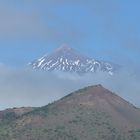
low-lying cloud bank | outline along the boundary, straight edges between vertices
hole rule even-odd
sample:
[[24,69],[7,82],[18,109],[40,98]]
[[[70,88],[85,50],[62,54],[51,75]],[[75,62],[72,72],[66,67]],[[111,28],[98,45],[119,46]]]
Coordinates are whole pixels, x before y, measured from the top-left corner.
[[113,76],[111,76],[105,73],[87,74],[88,75],[79,76],[75,74],[57,73],[51,73],[47,72],[35,71],[25,69],[21,69],[11,68],[4,66],[1,65],[0,68],[0,110],[7,108],[15,107],[30,106],[41,106],[45,105],[66,95],[73,91],[86,86],[90,85],[101,84],[105,87],[111,90],[127,100],[132,103],[139,107],[140,107],[140,101],[139,103],[140,95],[140,79],[137,74],[133,72],[129,72],[125,70],[122,70]]

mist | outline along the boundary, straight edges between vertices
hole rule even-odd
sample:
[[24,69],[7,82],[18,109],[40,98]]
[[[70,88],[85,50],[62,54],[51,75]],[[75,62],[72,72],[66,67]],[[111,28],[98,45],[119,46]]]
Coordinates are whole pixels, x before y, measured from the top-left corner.
[[80,76],[76,74],[68,74],[60,72],[54,72],[54,73],[38,71],[34,71],[29,69],[21,68],[13,68],[2,65],[0,67],[0,110],[7,109],[5,108],[21,107],[25,107],[29,106],[38,107],[46,105],[61,98],[70,93],[81,88],[91,85],[101,84],[106,88],[117,94],[128,101],[132,103],[138,107],[140,107],[140,101],[139,103],[140,95],[139,93],[140,89],[140,81],[138,75],[136,71],[123,69],[118,72],[112,76],[107,74],[108,73],[102,73],[88,74]]

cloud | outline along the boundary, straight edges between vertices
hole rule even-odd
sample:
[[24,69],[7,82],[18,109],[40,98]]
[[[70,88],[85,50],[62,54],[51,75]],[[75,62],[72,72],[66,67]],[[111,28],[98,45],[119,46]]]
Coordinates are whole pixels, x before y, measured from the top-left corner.
[[25,39],[32,38],[32,37],[39,38],[43,36],[49,32],[47,28],[47,25],[44,24],[39,16],[35,13],[28,13],[20,11],[17,11],[13,9],[1,9],[0,12],[0,36],[1,38],[5,38],[9,40],[10,39],[15,39],[21,38]]
[[41,40],[58,41],[56,42],[63,41],[70,41],[78,39],[82,36],[82,31],[79,30],[75,27],[70,24],[65,23],[65,21],[58,16],[53,6],[60,7],[60,2],[57,6],[58,1],[51,2],[43,0],[39,1],[32,1],[34,0],[29,1],[25,0],[24,2],[14,0],[12,1],[0,1],[0,39],[13,40],[17,40],[21,39],[23,40],[36,39]]
[[[112,17],[114,12],[116,12],[115,3],[110,0],[93,0],[95,1],[90,0],[84,1],[86,0],[79,0],[75,1],[73,0],[69,1],[61,0],[55,0],[47,1],[43,0],[39,1],[35,0],[26,0],[22,1],[14,0],[10,1],[6,0],[7,1],[0,1],[0,37],[6,39],[37,39],[61,42],[73,42],[77,41],[86,40],[88,35],[91,36],[88,26],[91,26],[91,30],[97,24],[98,32],[102,36],[105,29],[108,32],[109,27],[111,26],[107,23],[112,24]],[[99,24],[99,20],[105,21],[105,23]],[[89,24],[93,22],[93,25]],[[99,26],[101,25],[99,30]]]
[[86,86],[98,84],[102,84],[105,87],[111,90],[132,103],[140,107],[139,99],[140,97],[139,90],[140,92],[140,80],[135,74],[124,71],[122,71],[116,75],[112,77],[105,73],[98,73],[90,75],[79,76],[75,74],[57,73],[40,72],[24,69],[18,69],[12,68],[2,65],[0,67],[0,109],[10,108],[12,107],[33,106],[42,106],[59,99],[75,90],[82,88]]
[[[132,15],[136,16],[126,18],[124,11],[126,7],[129,7],[130,2],[124,3],[126,2],[117,2],[110,0],[77,0],[66,1],[64,0],[52,0],[48,1],[44,0],[36,1],[38,0],[26,0],[22,1],[14,0],[11,1],[7,0],[2,0],[0,3],[0,38],[9,39],[39,39],[47,41],[66,42],[70,43],[73,42],[83,42],[87,40],[90,41],[91,36],[97,40],[95,36],[99,36],[100,40],[104,41],[104,38],[110,41],[110,43],[113,39],[116,43],[120,42],[123,48],[124,43],[129,43],[127,40],[133,36],[137,36],[136,35],[138,24],[129,21],[132,21],[138,19],[138,15],[134,9]],[[132,42],[134,47],[137,44]],[[93,43],[95,42],[93,39]],[[128,11],[128,9],[125,10]],[[123,17],[120,16],[123,15]]]

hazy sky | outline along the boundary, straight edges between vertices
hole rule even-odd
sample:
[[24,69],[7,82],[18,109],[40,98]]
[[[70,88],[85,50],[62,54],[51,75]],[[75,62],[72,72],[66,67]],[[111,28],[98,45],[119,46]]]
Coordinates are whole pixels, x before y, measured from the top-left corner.
[[59,47],[61,44],[66,43],[70,46],[80,51],[84,54],[91,56],[98,59],[110,60],[122,64],[128,64],[132,63],[137,65],[139,64],[140,56],[140,7],[139,9],[140,1],[138,0],[71,0],[5,0],[1,0],[0,3],[0,63],[3,63],[13,65],[24,65],[33,60],[51,51],[55,48]]
[[[64,0],[0,0],[0,109],[4,109],[8,107],[33,106],[41,106],[58,99],[71,92],[72,91],[88,85],[100,84],[113,91],[125,99],[140,107],[139,98],[140,100],[140,77],[139,73],[140,69],[140,0]],[[22,66],[24,66],[33,60],[49,52],[58,47],[65,43],[84,54],[97,59],[108,60],[121,65],[125,65],[120,73],[112,77],[103,73],[99,74],[88,75],[81,77],[74,75],[55,74],[35,72],[24,70]]]
[[111,76],[106,73],[99,73],[89,74],[81,76],[75,74],[61,73],[62,72],[54,73],[36,71],[32,71],[23,69],[9,68],[6,66],[0,66],[0,110],[8,108],[16,107],[29,106],[35,106],[37,107],[42,106],[57,100],[74,91],[87,86],[92,85],[101,84],[106,88],[114,92],[118,95],[122,97],[131,103],[132,103],[138,107],[140,107],[140,100],[139,102],[140,96],[139,92],[140,90],[140,77],[136,76],[133,72],[129,72],[125,69],[124,69],[118,73],[113,76]]

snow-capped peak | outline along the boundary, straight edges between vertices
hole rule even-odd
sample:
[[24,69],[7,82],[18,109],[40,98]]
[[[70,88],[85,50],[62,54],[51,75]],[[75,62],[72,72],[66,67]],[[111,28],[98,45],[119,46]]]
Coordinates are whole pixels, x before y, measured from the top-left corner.
[[53,52],[38,59],[31,63],[30,64],[33,68],[34,69],[39,69],[47,71],[57,71],[72,72],[82,74],[87,73],[91,73],[99,71],[107,72],[111,75],[113,75],[114,71],[114,69],[113,65],[107,62],[101,61],[96,60],[82,55],[79,53],[74,49],[69,47],[69,46],[65,44],[58,48]]

